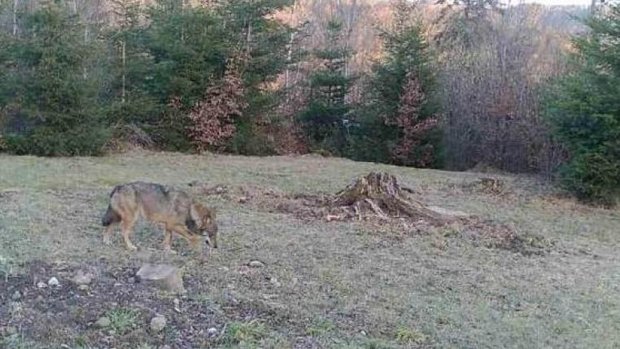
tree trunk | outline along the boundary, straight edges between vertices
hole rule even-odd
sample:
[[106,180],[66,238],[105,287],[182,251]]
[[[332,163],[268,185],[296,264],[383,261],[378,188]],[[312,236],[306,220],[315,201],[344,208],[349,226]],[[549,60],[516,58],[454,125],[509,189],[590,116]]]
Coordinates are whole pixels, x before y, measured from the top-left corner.
[[14,0],[13,4],[13,8],[12,27],[12,32],[13,36],[17,36],[18,29],[17,16],[17,11],[19,3],[19,0]]
[[360,219],[369,214],[377,216],[382,219],[395,218],[408,218],[423,219],[435,224],[444,224],[463,216],[463,213],[452,213],[447,210],[439,210],[428,207],[420,202],[409,197],[405,192],[412,192],[411,189],[400,187],[395,177],[387,173],[372,172],[367,175],[358,179],[334,196],[331,201],[331,206],[344,208],[344,211],[351,212]]
[[122,62],[122,103],[125,103],[126,99],[126,42],[123,40],[122,42],[121,40]]

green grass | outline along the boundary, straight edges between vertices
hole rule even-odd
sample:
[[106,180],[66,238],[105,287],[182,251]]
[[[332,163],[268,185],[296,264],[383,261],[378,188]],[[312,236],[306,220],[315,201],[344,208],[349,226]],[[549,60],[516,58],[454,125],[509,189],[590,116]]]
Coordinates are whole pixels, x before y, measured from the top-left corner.
[[106,312],[106,316],[110,319],[110,329],[114,330],[117,334],[122,335],[130,331],[137,326],[138,314],[135,310],[123,308],[116,308]]
[[233,345],[234,346],[240,345],[241,346],[253,346],[258,344],[263,338],[267,337],[268,333],[266,326],[262,322],[255,320],[245,322],[232,322],[227,325],[225,332],[220,341],[224,344],[229,346]]
[[[126,252],[117,233],[112,246],[102,246],[99,221],[106,207],[108,194],[114,185],[135,180],[148,180],[182,187],[218,209],[221,247],[210,256],[206,266],[197,268],[190,254],[170,257],[184,265],[201,287],[193,296],[204,299],[205,306],[225,315],[230,295],[252,307],[261,320],[230,318],[224,335],[209,345],[218,349],[243,344],[250,348],[291,347],[301,336],[329,348],[615,348],[620,347],[620,211],[586,207],[559,196],[547,185],[529,177],[497,175],[504,183],[501,196],[480,192],[472,185],[482,174],[413,169],[316,157],[256,157],[136,153],[99,158],[45,158],[0,156],[0,256],[11,263],[11,272],[18,272],[18,266],[33,259],[79,263],[103,259],[122,267],[165,258],[160,253],[161,231],[141,224],[133,241],[142,249],[136,253]],[[457,227],[447,227],[429,232],[383,232],[362,223],[303,221],[291,216],[216,197],[200,197],[199,190],[186,184],[195,180],[209,185],[250,186],[275,189],[287,193],[333,193],[343,188],[354,178],[373,170],[389,171],[420,194],[417,198],[428,204],[462,211],[515,228],[526,244],[550,250],[542,255],[527,255],[473,243],[461,237]],[[241,275],[240,268],[256,258],[267,265],[252,275]],[[182,252],[189,248],[177,238],[175,249]],[[268,280],[275,276],[282,286],[276,288]],[[129,328],[133,320],[124,319],[121,328]]]

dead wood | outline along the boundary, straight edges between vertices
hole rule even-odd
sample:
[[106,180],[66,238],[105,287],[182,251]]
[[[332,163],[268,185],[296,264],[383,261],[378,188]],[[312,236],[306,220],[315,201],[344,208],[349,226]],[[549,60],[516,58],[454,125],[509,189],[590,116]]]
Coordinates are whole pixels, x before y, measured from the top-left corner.
[[370,215],[386,220],[390,218],[408,218],[423,219],[436,224],[443,224],[454,220],[458,217],[446,210],[442,212],[435,210],[408,196],[405,192],[413,192],[408,188],[404,188],[400,186],[395,176],[385,173],[372,172],[367,175],[359,178],[342,190],[334,195],[330,202],[331,209],[341,209],[343,216],[351,216],[353,210],[353,218],[362,219]]

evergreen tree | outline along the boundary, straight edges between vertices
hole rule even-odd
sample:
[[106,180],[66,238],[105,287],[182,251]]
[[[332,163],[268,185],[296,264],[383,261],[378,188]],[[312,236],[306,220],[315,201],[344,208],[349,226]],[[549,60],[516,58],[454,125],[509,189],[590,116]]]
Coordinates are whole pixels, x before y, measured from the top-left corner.
[[315,57],[321,62],[321,68],[309,77],[310,92],[309,103],[306,109],[300,113],[299,118],[312,147],[324,149],[336,154],[340,154],[346,145],[346,125],[349,120],[347,119],[350,108],[346,103],[345,98],[351,85],[352,78],[346,75],[345,69],[346,61],[351,54],[342,43],[342,25],[340,21],[332,20],[327,23],[327,47],[314,53]]
[[589,19],[587,23],[591,30],[587,37],[574,40],[578,51],[574,58],[578,66],[575,72],[557,81],[547,102],[547,115],[555,130],[555,134],[569,149],[571,158],[561,172],[563,185],[583,200],[609,204],[613,204],[620,190],[620,4],[611,5],[607,14]]
[[124,137],[125,126],[131,125],[148,130],[158,124],[160,111],[159,100],[149,93],[149,82],[153,79],[154,61],[147,48],[146,33],[144,23],[145,14],[137,2],[122,0],[112,0],[111,4],[114,17],[115,25],[107,28],[104,36],[108,45],[108,70],[106,92],[106,97],[109,101],[109,107],[107,111],[107,120],[115,129],[117,133],[115,137]]
[[156,123],[152,125],[149,131],[159,143],[170,149],[186,150],[192,147],[187,134],[189,123],[188,116],[192,107],[201,100],[206,89],[214,79],[222,79],[228,53],[226,42],[226,34],[219,18],[209,8],[187,6],[183,0],[159,0],[148,11],[148,26],[145,30],[145,41],[146,49],[153,61],[152,70],[148,73],[144,88],[148,94],[157,101],[160,109],[159,117]]
[[16,154],[59,155],[83,155],[99,153],[107,138],[107,133],[103,124],[99,90],[98,74],[89,74],[89,70],[101,52],[99,41],[84,41],[83,25],[77,16],[71,14],[63,1],[44,2],[32,13],[20,14],[20,29],[19,36],[12,36],[5,40],[7,45],[3,47],[2,70],[4,74],[0,89],[0,99],[3,105],[0,119],[4,119],[3,131],[7,148]]
[[219,5],[218,12],[227,35],[226,39],[228,43],[230,59],[236,62],[236,68],[243,81],[244,99],[242,103],[244,107],[240,115],[236,116],[234,120],[236,130],[226,149],[231,152],[251,155],[273,153],[266,136],[260,132],[259,126],[268,122],[279,102],[280,95],[278,90],[268,88],[270,82],[274,81],[286,68],[286,47],[291,29],[273,17],[276,12],[291,4],[292,0],[228,0]]
[[354,159],[423,167],[436,167],[440,165],[440,154],[439,149],[440,135],[436,127],[439,104],[435,96],[435,80],[430,62],[431,58],[419,24],[412,22],[410,5],[400,1],[395,9],[396,19],[393,28],[382,32],[385,52],[384,59],[373,67],[367,88],[366,103],[357,111],[359,127],[354,128],[348,152]]

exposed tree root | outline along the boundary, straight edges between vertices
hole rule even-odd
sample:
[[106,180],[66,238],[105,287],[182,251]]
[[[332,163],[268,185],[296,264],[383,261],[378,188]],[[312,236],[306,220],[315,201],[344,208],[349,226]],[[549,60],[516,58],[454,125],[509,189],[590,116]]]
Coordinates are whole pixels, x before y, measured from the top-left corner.
[[[329,200],[330,214],[327,218],[329,220],[349,218],[363,219],[368,216],[374,216],[384,220],[392,218],[408,218],[423,219],[435,224],[444,224],[458,219],[462,214],[456,212],[452,213],[447,210],[435,210],[408,196],[405,192],[414,192],[410,189],[401,187],[393,175],[386,173],[371,172],[367,175],[358,179],[341,191],[337,193]],[[340,211],[340,214],[335,214],[334,211]]]

